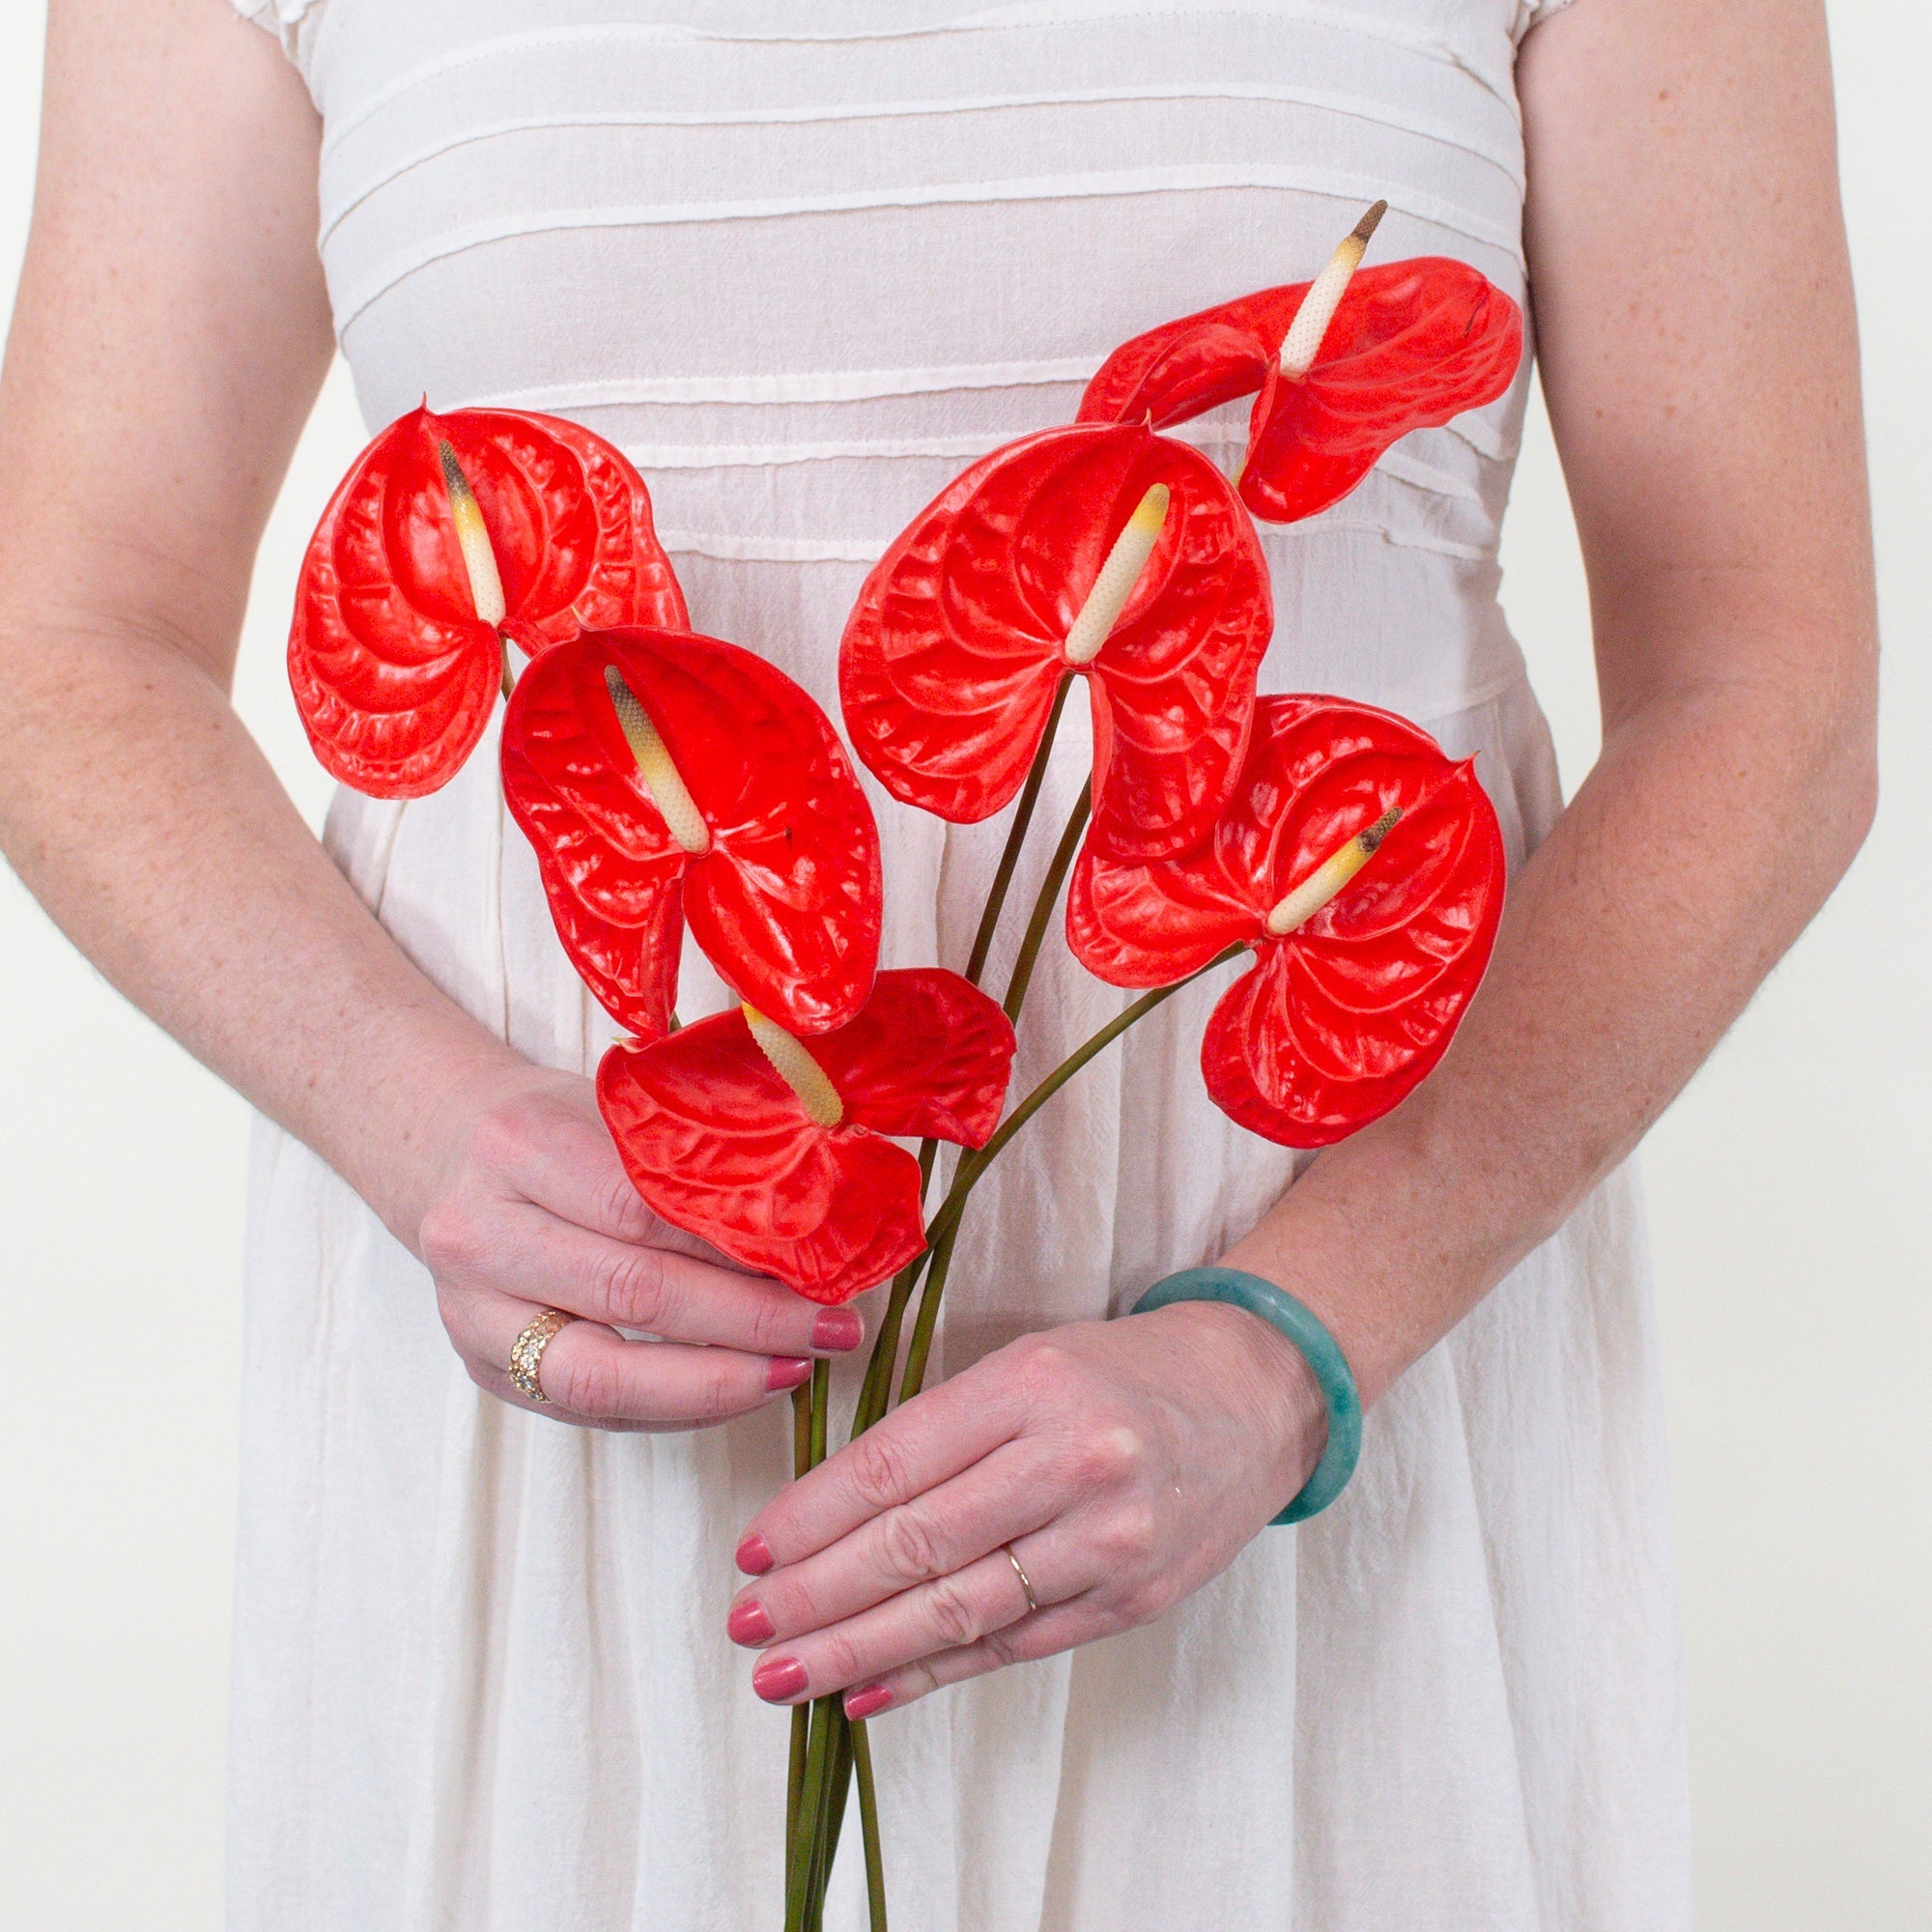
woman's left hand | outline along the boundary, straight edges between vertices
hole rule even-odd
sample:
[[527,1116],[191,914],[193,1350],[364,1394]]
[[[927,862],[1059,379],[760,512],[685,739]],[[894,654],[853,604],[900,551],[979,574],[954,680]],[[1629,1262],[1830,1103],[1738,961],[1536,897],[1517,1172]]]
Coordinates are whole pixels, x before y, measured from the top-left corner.
[[1320,1390],[1296,1350],[1259,1318],[1221,1304],[1184,1303],[1109,1322],[1078,1323],[1022,1338],[908,1404],[782,1492],[749,1524],[737,1561],[757,1579],[739,1594],[726,1624],[736,1642],[767,1648],[752,1678],[760,1696],[784,1705],[845,1690],[848,1715],[862,1719],[1006,1663],[1042,1657],[1151,1621],[1220,1572],[1299,1488],[1321,1454],[1327,1425]]

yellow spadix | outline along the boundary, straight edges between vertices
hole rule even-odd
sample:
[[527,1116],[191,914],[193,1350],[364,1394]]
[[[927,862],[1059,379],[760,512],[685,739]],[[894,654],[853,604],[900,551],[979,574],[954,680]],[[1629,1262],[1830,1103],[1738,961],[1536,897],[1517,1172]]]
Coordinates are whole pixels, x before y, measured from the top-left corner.
[[647,790],[679,846],[694,857],[709,850],[709,830],[653,722],[615,667],[606,667],[604,677],[619,724]]
[[1147,564],[1166,520],[1170,501],[1169,486],[1156,483],[1148,490],[1112,547],[1092,588],[1070,627],[1064,647],[1067,662],[1078,667],[1091,663],[1098,653],[1125,607]]
[[1390,807],[1376,823],[1346,842],[1270,910],[1265,923],[1269,935],[1279,938],[1293,932],[1335,897],[1372,857],[1402,815],[1402,807]]
[[832,1081],[798,1038],[747,1003],[740,1003],[751,1035],[777,1072],[794,1092],[810,1118],[822,1128],[838,1127],[843,1118],[843,1103]]

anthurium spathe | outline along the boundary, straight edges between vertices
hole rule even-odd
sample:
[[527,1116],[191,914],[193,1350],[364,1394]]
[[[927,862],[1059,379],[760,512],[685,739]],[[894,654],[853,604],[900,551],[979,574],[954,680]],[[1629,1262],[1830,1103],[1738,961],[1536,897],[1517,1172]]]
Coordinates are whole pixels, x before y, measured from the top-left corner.
[[424,407],[389,425],[362,452],[325,510],[304,558],[290,639],[289,667],[296,699],[317,757],[336,779],[374,797],[414,797],[436,790],[455,775],[481,735],[505,676],[503,626],[514,625],[525,648],[540,648],[580,629],[635,623],[682,630],[686,609],[668,559],[656,540],[646,486],[619,452],[594,434],[559,417],[477,409],[438,416]]
[[1152,864],[1120,861],[1090,845],[1075,866],[1066,912],[1069,946],[1088,970],[1120,986],[1163,986],[1186,977],[1236,943],[1253,947],[1257,964],[1220,999],[1203,1039],[1202,1064],[1210,1096],[1242,1126],[1291,1147],[1320,1147],[1344,1138],[1399,1103],[1439,1061],[1486,969],[1501,910],[1506,864],[1494,813],[1468,762],[1452,763],[1426,733],[1392,714],[1328,697],[1293,696],[1260,698],[1249,758],[1226,812],[1204,847]]
[[1418,258],[1356,270],[1344,258],[1314,281],[1265,289],[1151,329],[1116,349],[1094,378],[1081,402],[1079,421],[1171,426],[1242,395],[1256,394],[1238,493],[1255,517],[1286,523],[1313,515],[1350,493],[1393,442],[1415,429],[1439,425],[1504,393],[1516,373],[1523,346],[1520,309],[1475,270],[1451,258]]
[[856,753],[895,797],[960,823],[994,814],[1020,789],[1065,678],[1089,678],[1094,728],[1095,834],[1124,851],[1151,856],[1179,849],[1206,835],[1233,784],[1245,750],[1255,676],[1273,625],[1266,569],[1252,524],[1223,475],[1198,451],[1136,426],[1092,424],[1050,430],[1010,443],[970,468],[915,519],[869,575],[846,627],[840,652],[840,700]]
[[558,936],[587,983],[622,1025],[647,1037],[665,1032],[675,994],[679,946],[685,923],[729,986],[794,1033],[816,1033],[852,1022],[865,1003],[876,967],[883,907],[879,841],[870,809],[830,723],[806,692],[768,662],[728,642],[692,634],[630,627],[583,633],[539,653],[519,679],[503,724],[502,776],[507,804],[537,852]]
[[754,1009],[729,1009],[649,1043],[619,1043],[605,1056],[596,1081],[600,1107],[635,1187],[658,1215],[815,1301],[841,1303],[901,1267],[924,1247],[919,1162],[886,1136],[931,1136],[977,1149],[992,1135],[1004,1101],[1014,1047],[1013,1030],[996,1003],[952,972],[924,968],[880,973],[865,1007],[844,1026],[801,1040]]

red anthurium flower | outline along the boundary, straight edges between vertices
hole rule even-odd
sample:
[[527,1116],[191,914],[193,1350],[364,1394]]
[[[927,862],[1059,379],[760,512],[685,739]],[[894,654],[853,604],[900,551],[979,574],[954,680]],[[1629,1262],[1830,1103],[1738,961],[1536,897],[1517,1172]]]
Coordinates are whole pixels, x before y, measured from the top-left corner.
[[676,579],[655,536],[646,486],[617,449],[563,418],[502,411],[465,411],[439,417],[424,407],[390,425],[364,450],[330,500],[307,549],[298,592],[288,658],[295,696],[318,758],[336,779],[373,797],[416,797],[436,790],[454,776],[483,732],[504,672],[499,625],[518,623],[520,645],[539,647],[587,627],[639,624],[681,630],[688,620]]
[[1506,864],[1494,813],[1468,762],[1451,763],[1425,733],[1394,715],[1333,698],[1296,696],[1260,698],[1251,752],[1228,810],[1203,848],[1161,863],[1122,863],[1090,846],[1075,865],[1067,910],[1068,944],[1087,969],[1116,985],[1155,986],[1180,980],[1236,942],[1253,946],[1258,962],[1218,1003],[1204,1037],[1202,1063],[1210,1097],[1242,1126],[1290,1147],[1321,1147],[1344,1138],[1395,1106],[1438,1062],[1486,968],[1501,910]]
[[1345,497],[1400,437],[1492,401],[1508,387],[1521,356],[1522,327],[1520,307],[1471,268],[1453,259],[1418,258],[1353,271],[1367,238],[1359,228],[1316,282],[1266,289],[1163,326],[1126,342],[1107,358],[1084,394],[1078,420],[1107,423],[1151,421],[1165,428],[1244,394],[1257,393],[1238,493],[1253,514],[1265,521],[1288,522],[1311,516]]
[[918,1161],[883,1136],[933,1136],[977,1149],[990,1137],[1001,1114],[1014,1049],[1013,1031],[996,1003],[955,974],[925,968],[878,974],[869,1000],[851,1023],[802,1041],[743,1008],[715,1015],[651,1043],[619,1043],[601,1062],[597,1084],[600,1107],[635,1186],[656,1213],[815,1301],[840,1303],[896,1271],[924,1247]]
[[956,822],[978,821],[1002,809],[1021,787],[1063,678],[1080,670],[1089,676],[1094,725],[1097,835],[1122,850],[1151,856],[1179,849],[1206,835],[1238,772],[1247,738],[1255,675],[1273,624],[1267,574],[1255,530],[1225,478],[1201,453],[1144,429],[1094,424],[1055,429],[1012,442],[972,467],[919,515],[869,575],[847,625],[841,649],[839,692],[856,753],[895,796]]
[[649,1037],[668,1029],[684,921],[733,990],[800,1034],[847,1025],[860,1012],[874,978],[882,920],[881,854],[871,811],[831,724],[808,694],[773,666],[733,644],[691,634],[633,627],[586,633],[539,653],[519,679],[503,724],[502,780],[509,808],[536,849],[559,939],[588,984],[620,1024]]

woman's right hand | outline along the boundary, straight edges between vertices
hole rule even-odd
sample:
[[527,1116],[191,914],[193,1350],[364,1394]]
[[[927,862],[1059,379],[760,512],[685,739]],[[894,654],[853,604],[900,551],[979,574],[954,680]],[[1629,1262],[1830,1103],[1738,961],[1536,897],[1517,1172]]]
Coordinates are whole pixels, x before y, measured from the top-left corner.
[[[502,1401],[576,1425],[621,1431],[685,1429],[721,1422],[756,1408],[809,1378],[812,1356],[847,1352],[863,1340],[863,1321],[854,1310],[814,1305],[777,1282],[683,1250],[716,1254],[660,1220],[636,1194],[598,1112],[590,1080],[522,1065],[454,1095],[440,1137],[442,1151],[413,1244],[435,1279],[440,1319],[473,1380]],[[582,1318],[557,1330],[543,1353],[539,1378],[548,1402],[532,1403],[511,1381],[507,1364],[518,1333],[547,1306]],[[627,1341],[618,1327],[663,1339]]]

